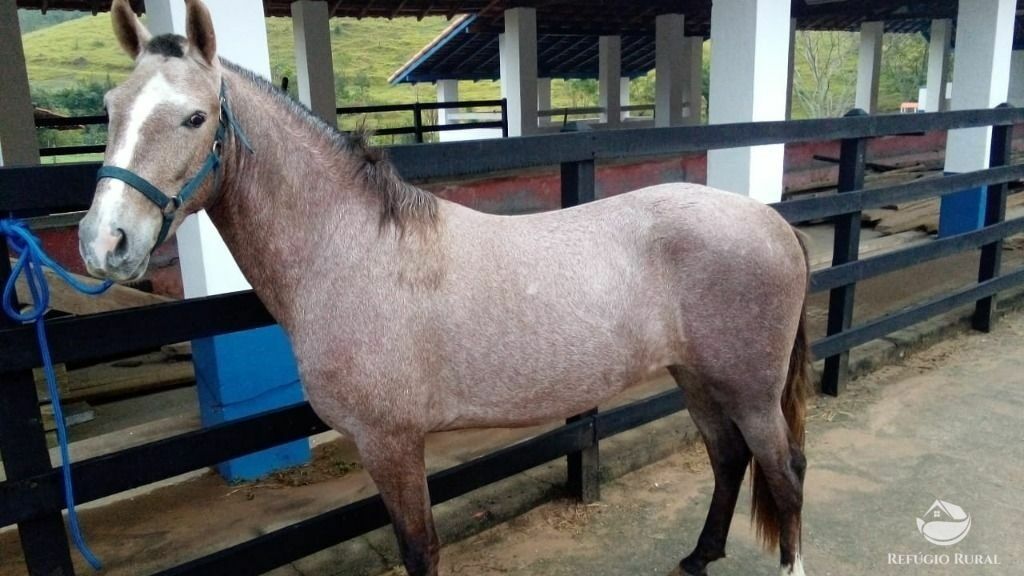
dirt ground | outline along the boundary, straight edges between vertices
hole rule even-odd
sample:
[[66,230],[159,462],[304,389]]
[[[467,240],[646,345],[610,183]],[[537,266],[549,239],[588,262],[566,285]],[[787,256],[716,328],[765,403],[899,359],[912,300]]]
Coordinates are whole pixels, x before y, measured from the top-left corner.
[[[815,399],[809,418],[804,544],[807,574],[845,576],[864,574],[919,575],[969,574],[1024,575],[1024,365],[1024,314],[1009,316],[994,333],[963,335],[852,383],[844,397]],[[444,549],[442,574],[488,576],[665,574],[694,545],[714,486],[702,447],[696,446],[604,485],[601,503],[586,506],[565,499],[546,504],[520,517]],[[734,519],[728,557],[711,566],[710,575],[776,574],[776,553],[762,553],[753,541],[745,496]],[[961,543],[947,548],[925,542],[915,524],[937,498],[961,505],[972,517],[971,531]],[[965,565],[980,556],[999,565]],[[948,565],[915,565],[913,560],[940,562],[946,557]]]

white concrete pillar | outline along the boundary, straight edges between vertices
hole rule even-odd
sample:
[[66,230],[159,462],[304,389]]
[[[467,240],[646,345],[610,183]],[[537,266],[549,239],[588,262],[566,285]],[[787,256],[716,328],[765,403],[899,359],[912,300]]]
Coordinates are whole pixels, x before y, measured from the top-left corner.
[[683,118],[682,123],[686,125],[693,125],[700,124],[702,120],[703,96],[703,37],[684,37],[683,48],[681,56],[683,63]]
[[790,24],[789,47],[788,65],[786,95],[786,120],[792,119],[794,93],[795,71],[796,42],[797,24],[796,19],[791,19]]
[[[711,44],[712,53],[709,120],[713,124],[739,122],[784,120],[785,116],[790,10],[790,0],[714,0],[712,5]],[[748,195],[764,202],[780,201],[783,188],[783,170],[784,144],[708,151],[708,184],[713,187]]]
[[881,63],[882,43],[884,28],[884,22],[864,22],[861,27],[855,106],[871,114],[877,113],[878,91]]
[[330,33],[329,11],[326,0],[298,0],[291,3],[291,9],[299,100],[305,104],[318,116],[333,127],[337,125],[337,106]]
[[16,4],[13,0],[0,1],[0,55],[0,79],[0,100],[3,104],[0,108],[0,165],[34,165],[39,163],[38,143],[34,122],[34,108],[32,104]]
[[[245,290],[250,288],[205,212],[201,212],[183,223],[177,234],[185,297],[196,297]],[[269,52],[262,3],[258,0],[237,0],[231,3],[212,2],[207,5],[212,17],[217,38],[218,55],[269,79],[271,75]],[[177,0],[146,0],[147,25],[154,34],[173,33],[185,35],[185,5]]]
[[1024,107],[1024,50],[1013,50],[1011,58],[1011,69],[1009,83],[1010,81],[1007,102],[1016,107]]
[[[630,106],[631,99],[630,94],[631,78],[627,77],[620,78],[619,91],[620,95],[619,98],[621,107],[625,107]],[[624,120],[630,117],[630,112],[622,109],[620,118]]]
[[599,106],[605,108],[600,117],[600,121],[611,126],[617,126],[621,120],[621,92],[620,88],[621,74],[621,36],[599,36]]
[[684,14],[661,14],[656,17],[656,96],[655,123],[656,127],[676,126],[682,124],[683,117],[684,79],[683,47],[684,39]]
[[[552,97],[551,78],[539,78],[537,82],[537,102],[538,112],[543,110],[548,112],[552,107]],[[547,115],[543,116],[538,116],[538,124],[541,126],[547,126],[552,124],[552,117]]]
[[536,8],[521,7],[508,9],[504,12],[505,32],[499,39],[502,81],[508,103],[509,136],[519,136],[537,132],[537,47]]
[[[278,326],[262,328],[193,341],[193,352],[201,417],[205,425],[221,423],[301,401],[303,397],[296,366],[287,338]],[[204,211],[185,219],[176,234],[185,297],[196,297],[240,291],[250,288],[208,215]],[[234,0],[208,3],[216,35],[218,55],[270,80],[271,72],[263,3],[259,0]],[[231,481],[253,479],[278,469],[307,462],[310,455],[308,442],[303,439],[223,463],[218,468]],[[146,0],[147,24],[152,32],[185,34],[185,4],[179,0]],[[260,142],[253,142],[254,150],[259,153]]]
[[[459,88],[457,79],[445,79],[436,81],[436,102],[457,102],[459,99]],[[437,125],[447,125],[451,123],[451,116],[458,110],[452,109],[446,109],[442,108],[437,110]]]
[[918,104],[927,112],[939,112],[947,109],[946,87],[949,81],[949,58],[952,42],[952,21],[948,19],[932,20],[930,31],[930,39],[926,91],[926,101]]
[[[953,78],[952,110],[989,109],[1007,100],[1009,88],[1016,0],[959,0]],[[950,131],[947,140],[945,170],[953,174],[988,168],[991,128],[971,128]],[[943,236],[967,231],[980,227],[984,221],[985,189],[975,189],[947,196],[942,199],[939,234]]]
[[164,0],[146,0],[144,4],[146,13],[146,25],[153,35],[171,34],[186,35],[186,20],[184,3]]

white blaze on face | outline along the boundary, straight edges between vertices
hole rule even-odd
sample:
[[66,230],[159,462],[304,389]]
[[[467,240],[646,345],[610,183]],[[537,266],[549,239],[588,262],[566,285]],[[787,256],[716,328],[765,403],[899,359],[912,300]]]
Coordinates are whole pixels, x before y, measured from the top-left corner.
[[[110,157],[109,165],[129,169],[144,125],[162,104],[186,105],[189,101],[186,95],[182,93],[169,83],[162,73],[156,72],[145,84],[131,104],[127,114],[127,120],[116,148]],[[104,180],[107,189],[99,195],[96,207],[97,213],[97,233],[90,246],[94,254],[101,257],[114,249],[120,239],[114,232],[119,227],[116,218],[128,192],[126,184],[122,181],[108,178]]]

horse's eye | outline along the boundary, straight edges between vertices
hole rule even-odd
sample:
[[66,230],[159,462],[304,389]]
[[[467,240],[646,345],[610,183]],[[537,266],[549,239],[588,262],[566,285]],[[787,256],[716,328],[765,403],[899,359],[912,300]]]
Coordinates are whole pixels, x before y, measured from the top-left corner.
[[200,127],[204,123],[206,119],[206,115],[201,112],[195,112],[186,120],[185,125],[192,128],[196,128]]

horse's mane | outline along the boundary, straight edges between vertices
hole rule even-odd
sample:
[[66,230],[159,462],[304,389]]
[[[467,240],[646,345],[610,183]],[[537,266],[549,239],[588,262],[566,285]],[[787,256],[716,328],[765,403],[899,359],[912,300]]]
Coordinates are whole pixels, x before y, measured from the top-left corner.
[[249,81],[252,85],[270,96],[304,126],[330,144],[352,162],[354,167],[353,174],[370,191],[376,196],[380,204],[380,220],[382,227],[392,223],[402,232],[409,223],[435,223],[438,215],[438,199],[430,193],[404,181],[387,158],[385,150],[370,144],[371,131],[362,126],[351,133],[345,133],[328,124],[311,112],[306,106],[292,98],[264,78],[231,62],[221,59],[221,63],[225,68]]

